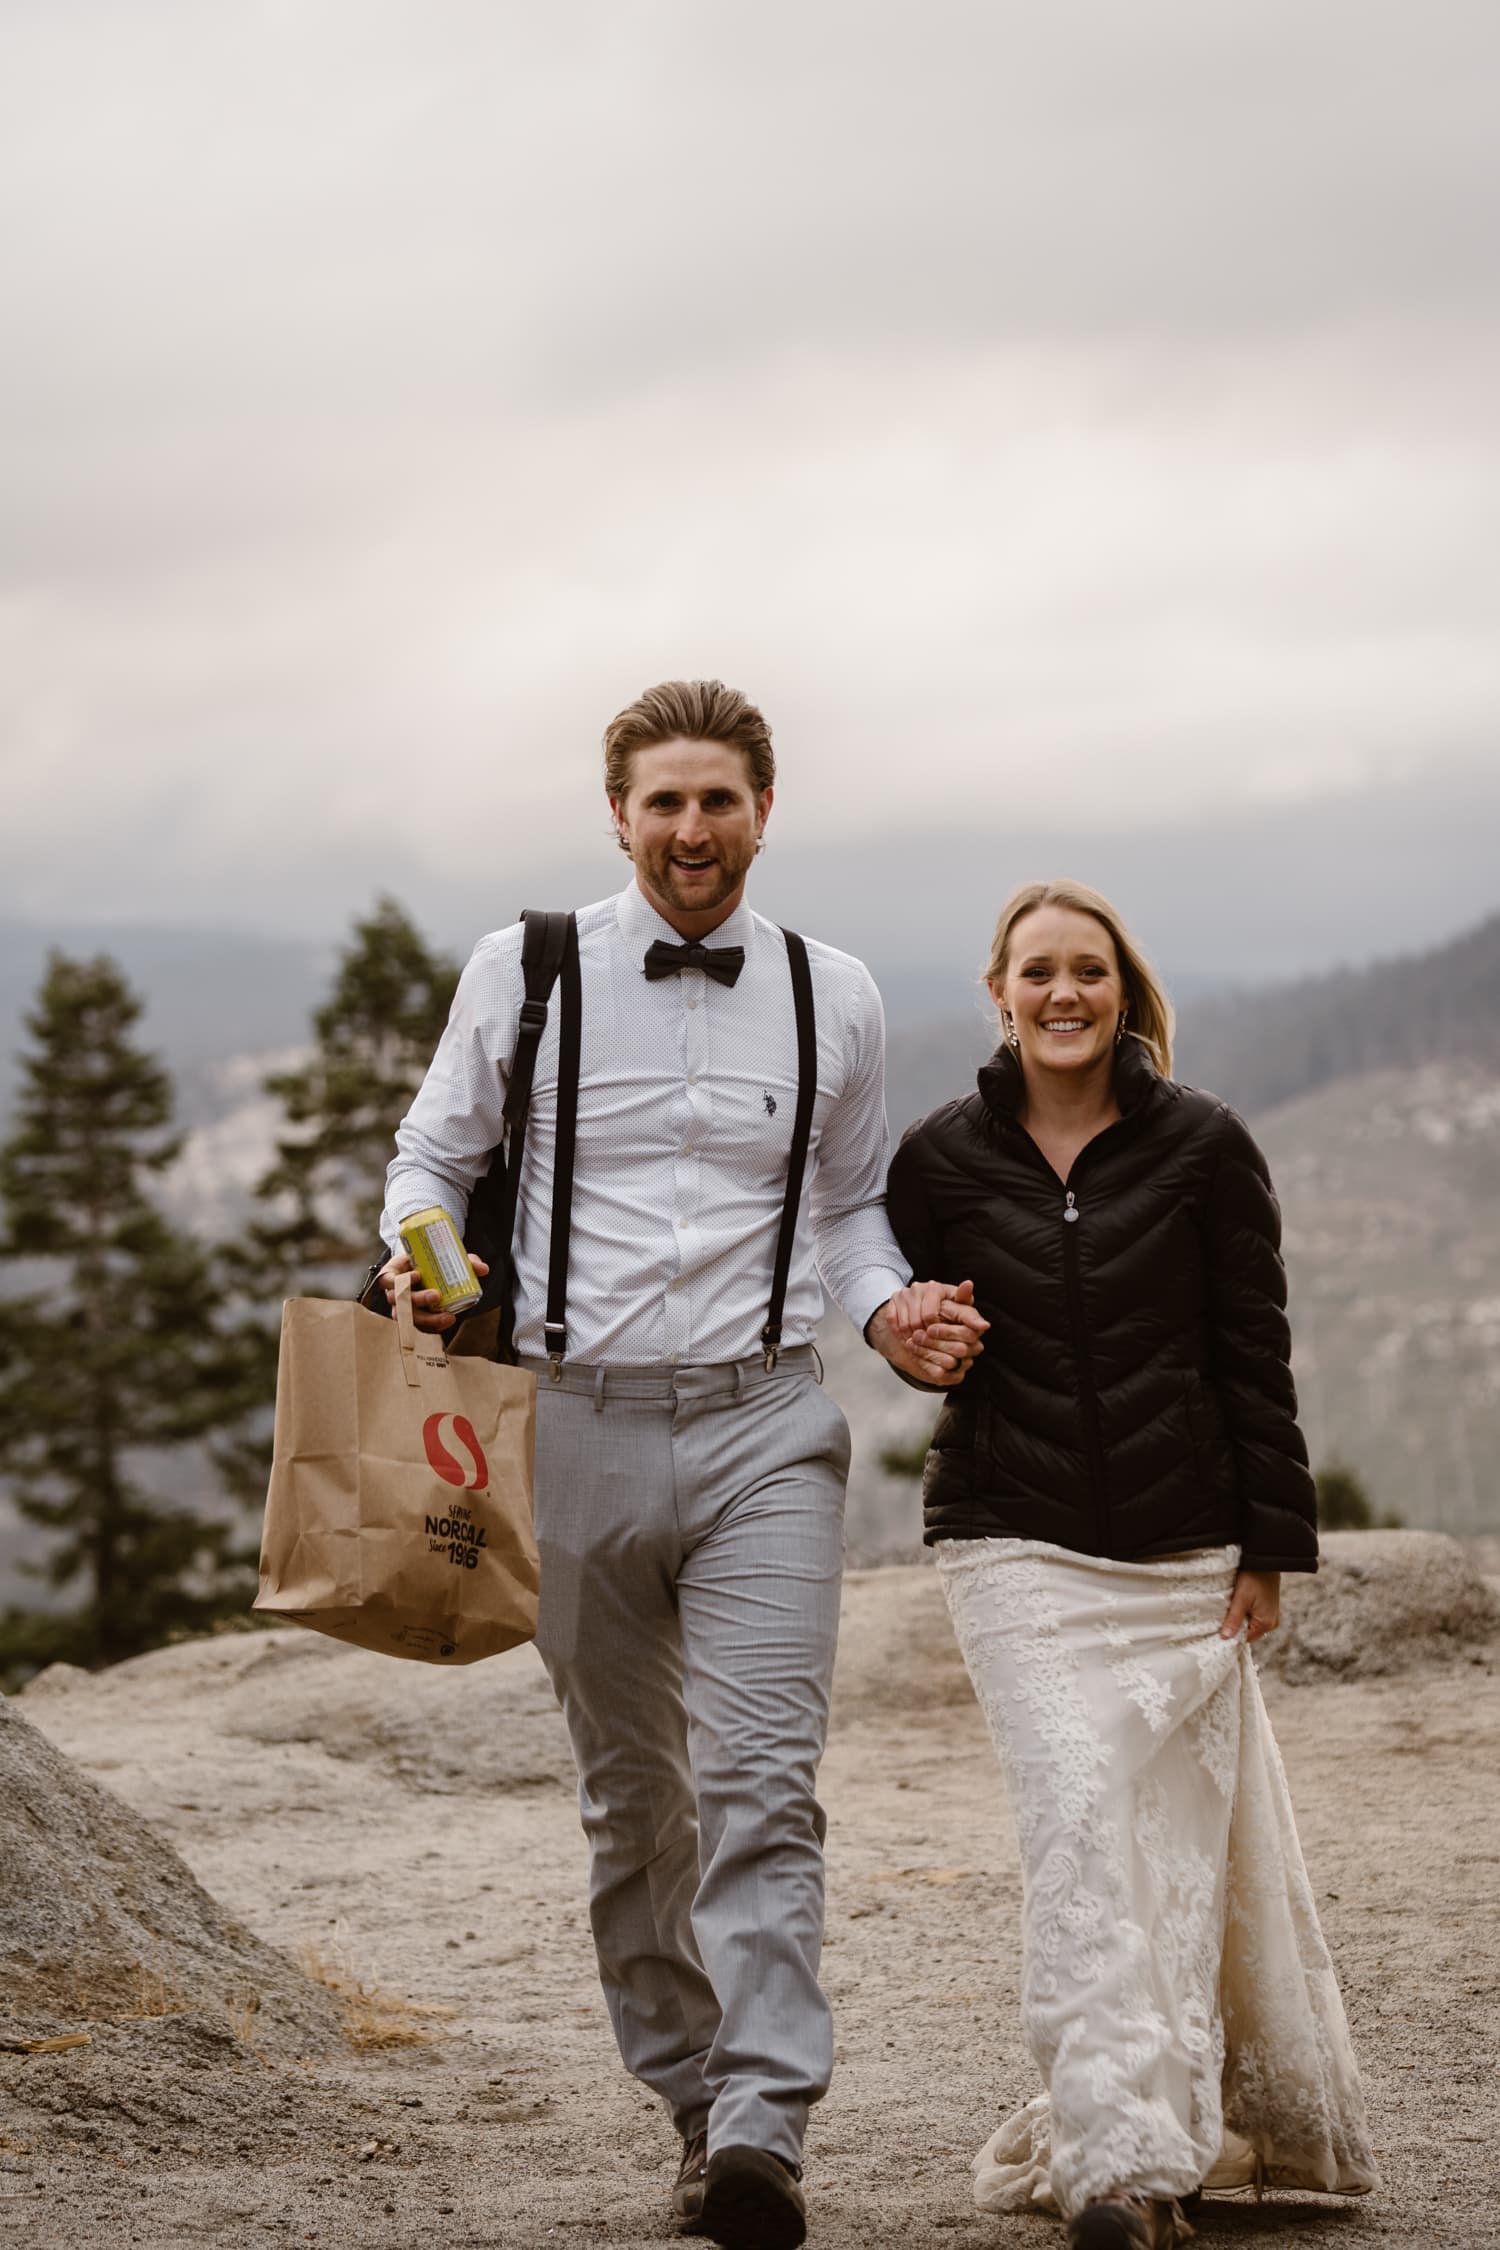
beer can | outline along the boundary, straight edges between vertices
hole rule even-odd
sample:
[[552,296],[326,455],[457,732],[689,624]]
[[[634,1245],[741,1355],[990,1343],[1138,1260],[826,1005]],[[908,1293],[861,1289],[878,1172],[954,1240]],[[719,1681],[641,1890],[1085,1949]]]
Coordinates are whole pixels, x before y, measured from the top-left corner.
[[431,1207],[402,1220],[399,1234],[423,1287],[439,1291],[441,1312],[456,1313],[469,1309],[481,1300],[482,1289],[451,1216],[441,1207]]

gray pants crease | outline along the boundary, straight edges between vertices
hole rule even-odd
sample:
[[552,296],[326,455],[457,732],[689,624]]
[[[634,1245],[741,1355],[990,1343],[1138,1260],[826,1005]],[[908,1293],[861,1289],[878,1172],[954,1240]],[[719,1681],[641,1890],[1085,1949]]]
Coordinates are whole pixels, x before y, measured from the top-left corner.
[[591,1850],[590,1912],[603,1989],[625,2067],[663,2097],[683,2134],[709,2127],[711,2148],[744,2142],[798,2160],[808,2107],[825,2092],[832,2070],[832,2016],[817,1980],[823,1929],[823,1813],[814,1788],[826,1732],[837,1628],[849,1435],[843,1415],[812,1378],[810,1351],[789,1352],[769,1376],[758,1362],[670,1371],[566,1369],[560,1385],[539,1369],[535,1516],[543,1571],[538,1646],[566,1720],[580,1776],[579,1807]]

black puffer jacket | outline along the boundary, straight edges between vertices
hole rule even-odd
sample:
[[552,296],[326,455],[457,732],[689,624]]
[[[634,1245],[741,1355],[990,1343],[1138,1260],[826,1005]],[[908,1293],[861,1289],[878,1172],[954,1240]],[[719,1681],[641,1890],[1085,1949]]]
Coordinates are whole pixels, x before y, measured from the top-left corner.
[[978,1306],[992,1324],[983,1354],[961,1387],[944,1400],[922,1482],[926,1541],[994,1535],[1037,1537],[1072,1550],[1130,1560],[1239,1541],[1246,1569],[1316,1570],[1315,1501],[1290,1370],[1279,1212],[1263,1157],[1241,1120],[1214,1096],[1159,1078],[1141,1042],[1128,1038],[1118,1051],[1114,1085],[1123,1116],[1084,1148],[1064,1186],[1017,1119],[1021,1069],[1005,1047],[979,1073],[978,1092],[940,1108],[905,1134],[890,1170],[888,1212],[915,1272],[973,1278]]

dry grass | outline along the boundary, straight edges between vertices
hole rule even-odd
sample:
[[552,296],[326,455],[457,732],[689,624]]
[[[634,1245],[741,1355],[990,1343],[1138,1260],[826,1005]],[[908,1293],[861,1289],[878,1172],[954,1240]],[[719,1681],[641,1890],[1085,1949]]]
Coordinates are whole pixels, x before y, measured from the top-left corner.
[[226,2007],[231,2031],[237,2043],[258,2060],[264,2060],[258,2038],[258,2019],[261,2002],[260,1994],[251,1987],[244,1987],[239,1994],[226,1998]]
[[439,2004],[417,2002],[386,1991],[356,1971],[347,1960],[331,1956],[310,1945],[300,1950],[299,1961],[307,1974],[331,1993],[338,2005],[344,2037],[351,2047],[361,2052],[429,2045],[440,2036],[439,2023],[456,2015],[456,2009]]
[[135,2005],[126,2013],[141,2018],[159,2018],[186,2012],[188,2003],[180,1981],[162,1962],[159,1948],[154,1945],[150,1959],[136,1964]]

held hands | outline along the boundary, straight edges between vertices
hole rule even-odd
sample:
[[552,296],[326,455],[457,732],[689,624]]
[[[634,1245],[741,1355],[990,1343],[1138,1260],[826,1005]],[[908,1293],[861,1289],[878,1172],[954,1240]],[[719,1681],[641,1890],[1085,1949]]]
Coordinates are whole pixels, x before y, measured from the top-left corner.
[[990,1325],[973,1304],[973,1283],[967,1280],[955,1285],[933,1281],[914,1283],[896,1292],[872,1317],[866,1331],[868,1342],[899,1372],[927,1385],[946,1388],[959,1384],[983,1349],[982,1338]]
[[1240,1569],[1235,1578],[1229,1606],[1220,1629],[1220,1637],[1232,1640],[1245,1625],[1247,1641],[1253,1643],[1276,1628],[1280,1620],[1280,1572],[1259,1573]]
[[[420,1331],[441,1332],[454,1325],[457,1315],[440,1311],[440,1294],[437,1290],[413,1288],[411,1295],[414,1324]],[[376,1285],[382,1289],[393,1311],[397,1275],[414,1271],[413,1262],[404,1252],[393,1256],[376,1276]],[[471,1255],[469,1261],[476,1275],[483,1279],[490,1269],[484,1259]]]

